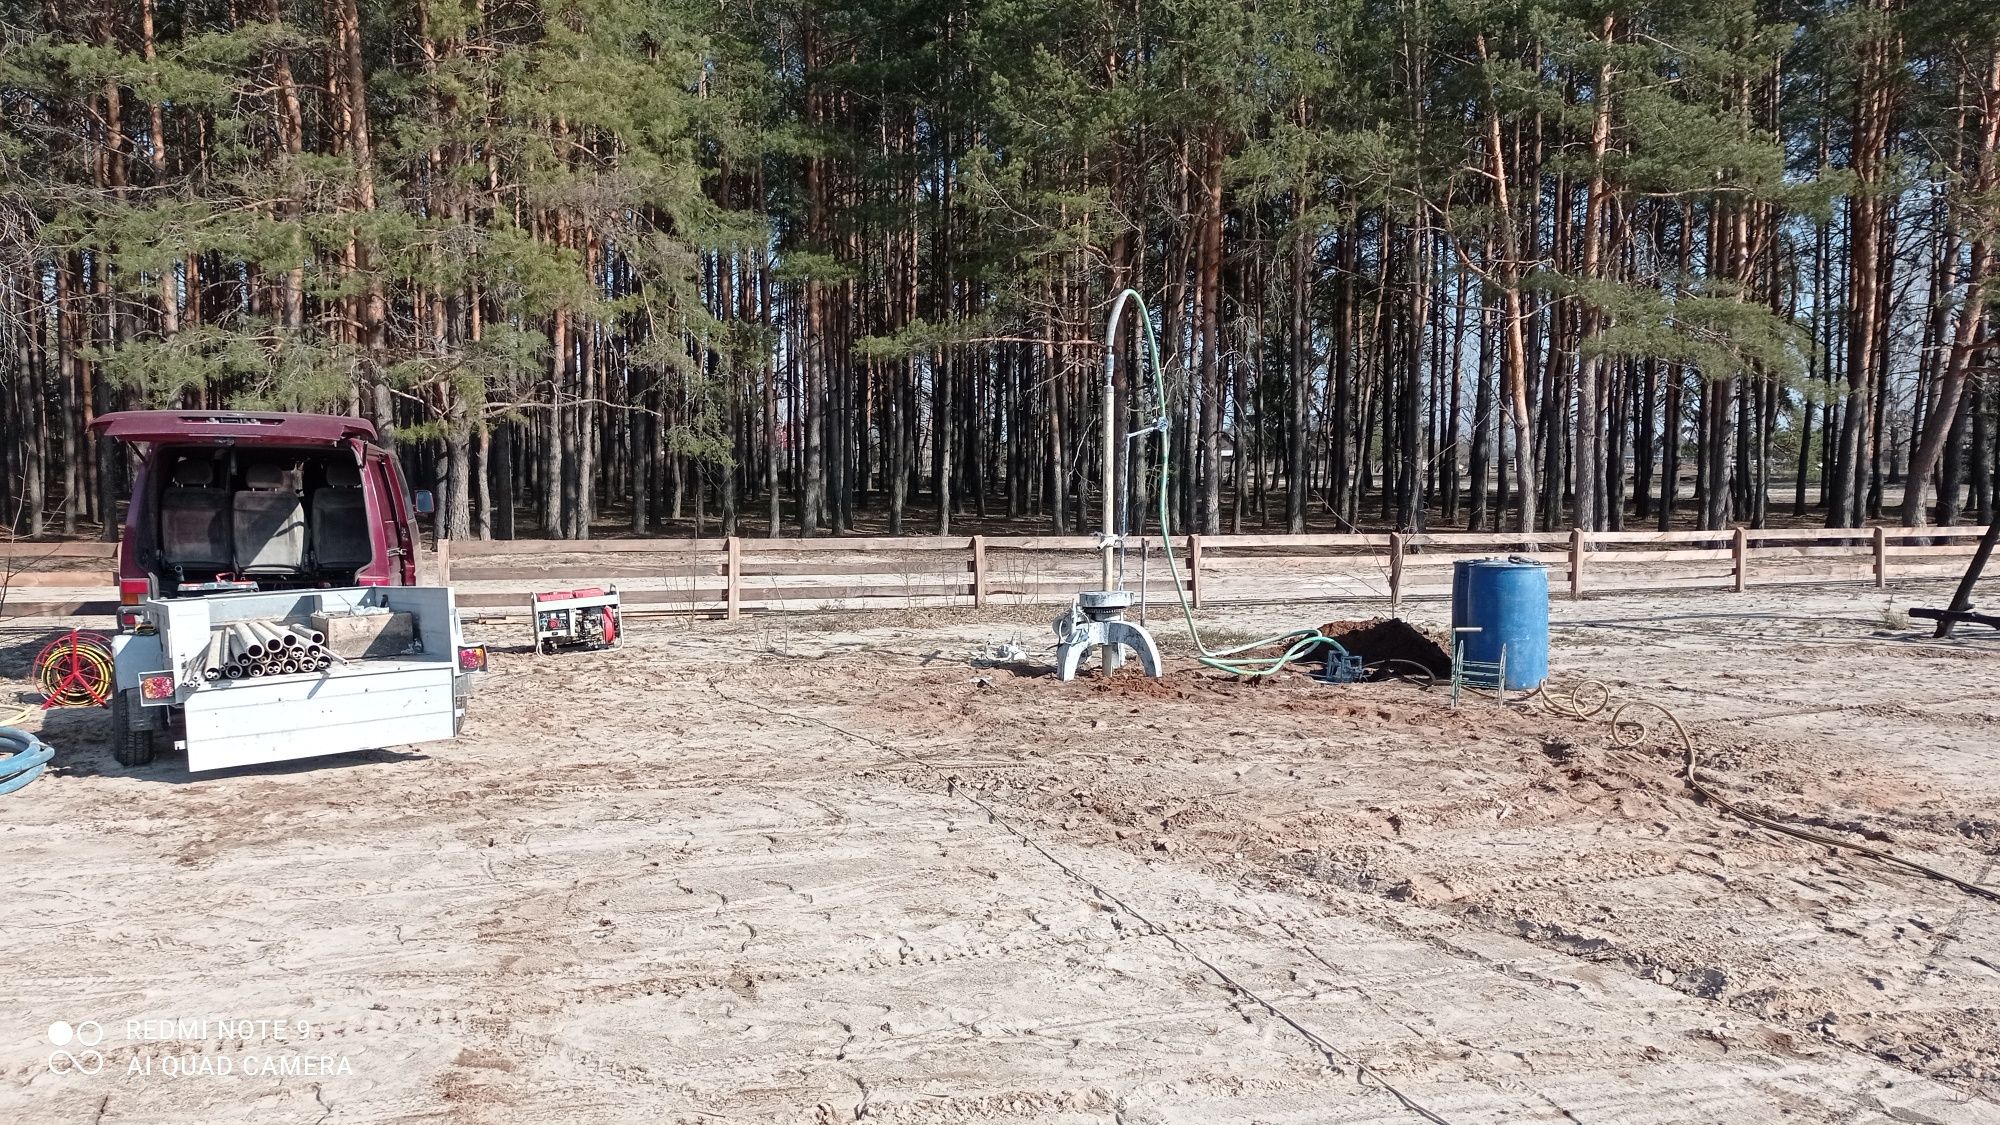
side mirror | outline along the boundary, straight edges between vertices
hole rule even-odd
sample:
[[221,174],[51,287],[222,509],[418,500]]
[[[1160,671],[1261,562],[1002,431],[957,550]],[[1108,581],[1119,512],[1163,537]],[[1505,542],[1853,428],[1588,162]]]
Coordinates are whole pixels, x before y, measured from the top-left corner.
[[418,490],[413,493],[413,508],[417,514],[426,516],[434,514],[436,507],[435,499],[432,492],[428,490]]

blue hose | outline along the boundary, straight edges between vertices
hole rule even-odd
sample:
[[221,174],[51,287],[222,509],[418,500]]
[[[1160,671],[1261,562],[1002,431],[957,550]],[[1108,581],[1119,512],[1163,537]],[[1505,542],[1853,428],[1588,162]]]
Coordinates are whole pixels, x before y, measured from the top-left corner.
[[32,733],[12,727],[0,727],[0,751],[6,752],[8,756],[0,759],[0,796],[16,792],[37,779],[53,756],[53,749],[43,743]]

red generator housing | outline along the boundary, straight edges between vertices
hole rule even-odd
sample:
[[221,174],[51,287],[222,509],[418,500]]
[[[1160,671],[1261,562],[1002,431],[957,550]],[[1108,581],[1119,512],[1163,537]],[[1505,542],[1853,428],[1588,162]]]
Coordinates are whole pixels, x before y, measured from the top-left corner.
[[563,649],[604,649],[618,646],[622,637],[619,596],[615,588],[586,588],[531,595],[531,613],[535,652],[547,654]]

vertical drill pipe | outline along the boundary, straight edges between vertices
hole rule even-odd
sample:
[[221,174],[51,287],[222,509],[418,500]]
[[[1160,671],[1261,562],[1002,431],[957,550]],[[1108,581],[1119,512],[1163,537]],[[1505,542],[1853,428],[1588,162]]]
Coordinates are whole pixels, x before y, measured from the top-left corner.
[[1103,416],[1102,485],[1102,590],[1120,589],[1116,572],[1114,537],[1118,534],[1116,497],[1118,452],[1124,445],[1117,432],[1115,380],[1117,332],[1124,306],[1136,291],[1128,288],[1121,291],[1115,299],[1106,327],[1104,379],[1101,390]]

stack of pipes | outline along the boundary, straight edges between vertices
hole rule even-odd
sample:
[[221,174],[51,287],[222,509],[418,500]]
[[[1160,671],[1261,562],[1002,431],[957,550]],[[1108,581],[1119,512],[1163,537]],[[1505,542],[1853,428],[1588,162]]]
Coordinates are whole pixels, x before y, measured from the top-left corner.
[[211,639],[200,661],[203,679],[211,682],[226,679],[327,671],[338,658],[325,646],[325,634],[313,629],[277,621],[243,621],[213,627]]

